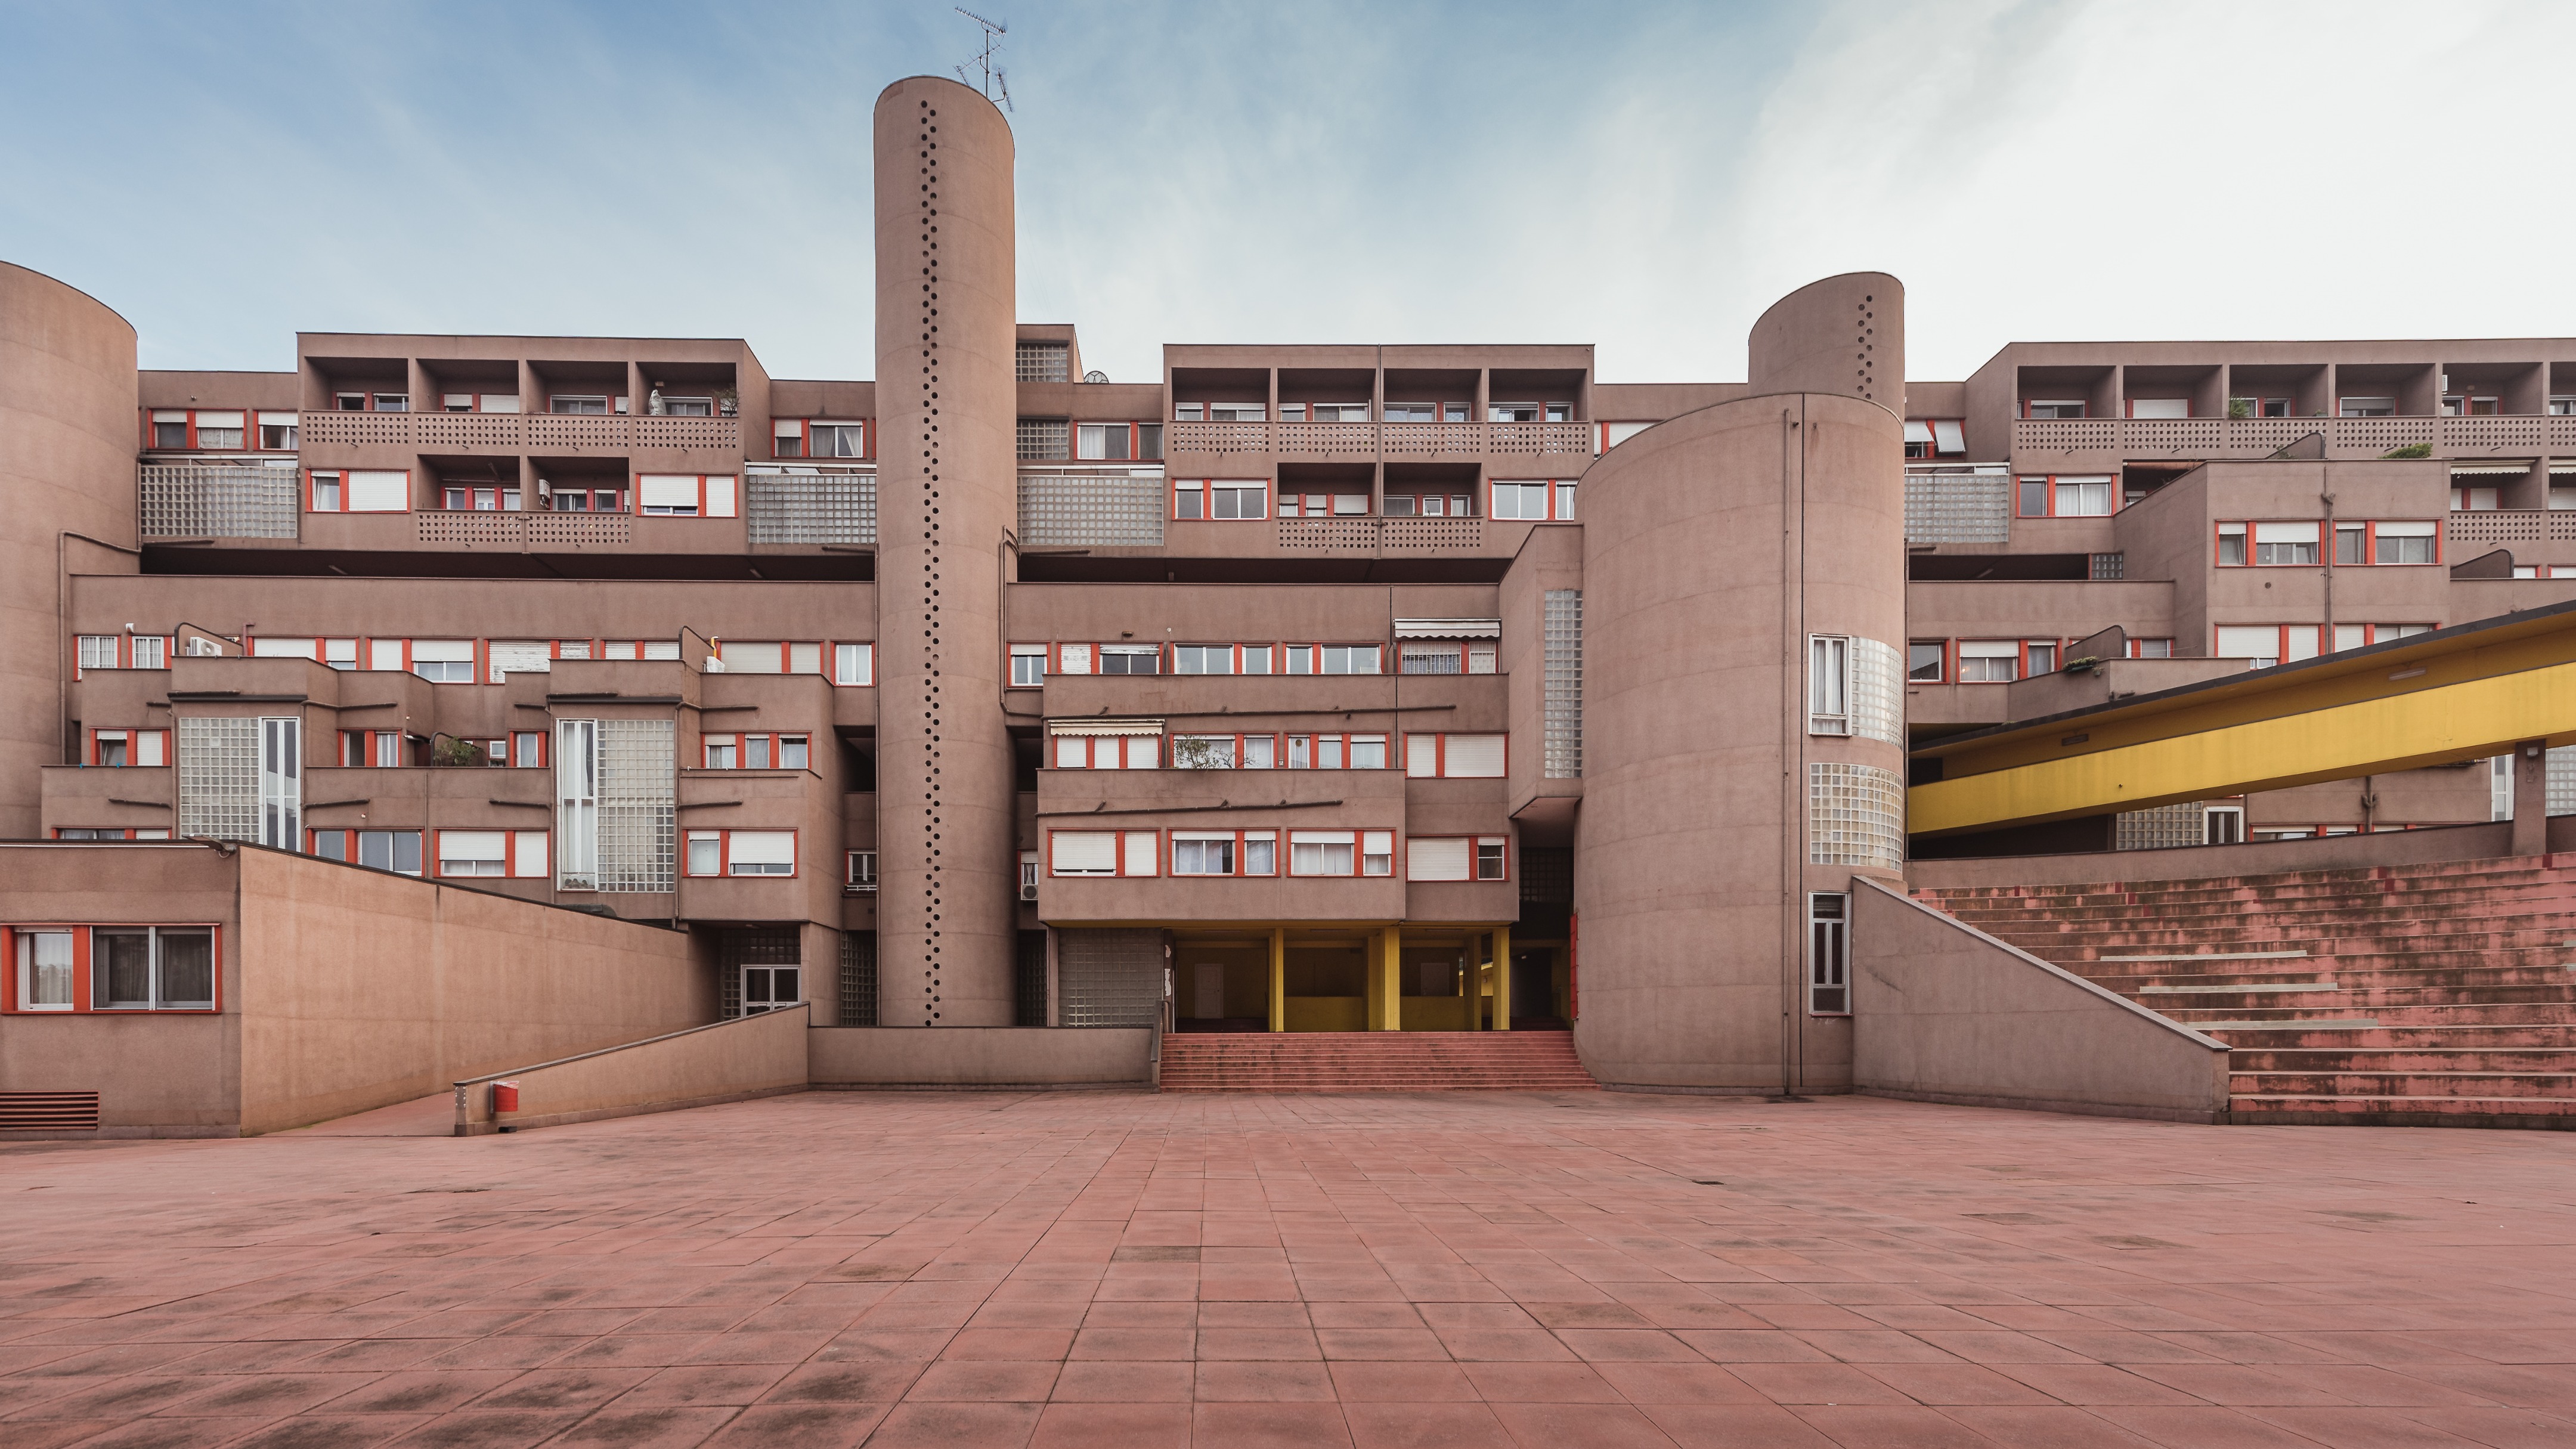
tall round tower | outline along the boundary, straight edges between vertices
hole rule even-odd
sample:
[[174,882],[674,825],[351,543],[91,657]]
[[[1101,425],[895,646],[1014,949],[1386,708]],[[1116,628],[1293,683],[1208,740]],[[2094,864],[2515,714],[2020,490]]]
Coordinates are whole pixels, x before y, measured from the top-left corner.
[[1811,941],[1856,872],[1897,879],[1902,868],[1904,615],[1902,286],[1891,276],[1864,272],[1821,280],[1780,301],[1758,321],[1750,337],[1750,396],[1659,423],[1609,452],[1584,477],[1584,716],[1589,762],[1577,832],[1581,1052],[1604,1082],[1758,1092],[1849,1084],[1849,998],[1809,992]]
[[60,613],[63,534],[79,534],[129,549],[137,545],[137,338],[133,327],[109,308],[69,285],[20,267],[0,262],[0,495],[9,501],[9,526],[0,532],[0,701],[0,838],[33,838],[40,828],[40,766],[65,764],[63,684],[71,675],[71,640]]
[[879,901],[880,1021],[887,1025],[1011,1025],[1015,870],[1012,755],[1002,714],[1004,545],[1016,513],[1014,143],[1007,121],[980,93],[950,80],[914,76],[886,88],[874,114],[878,471],[879,805],[884,866]]

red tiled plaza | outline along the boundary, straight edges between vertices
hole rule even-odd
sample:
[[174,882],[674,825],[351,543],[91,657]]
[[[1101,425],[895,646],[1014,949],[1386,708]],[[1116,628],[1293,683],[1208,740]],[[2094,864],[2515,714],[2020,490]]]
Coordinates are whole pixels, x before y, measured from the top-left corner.
[[[816,1092],[507,1136],[276,1135],[244,1139],[0,1146],[0,1186],[18,1246],[0,1272],[0,1442],[9,1445],[1096,1445],[1618,1446],[2563,1445],[2576,1440],[2576,1274],[2570,1274],[2570,1141],[2560,1133],[2184,1125],[1841,1097],[1802,1103],[1612,1092],[1343,1096]],[[339,1133],[446,1131],[444,1103],[339,1127]]]

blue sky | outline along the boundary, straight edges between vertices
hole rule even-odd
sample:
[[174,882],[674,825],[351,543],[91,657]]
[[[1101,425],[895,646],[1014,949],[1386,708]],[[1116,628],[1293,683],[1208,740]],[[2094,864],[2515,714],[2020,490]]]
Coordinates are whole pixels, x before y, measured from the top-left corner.
[[[2576,50],[2576,5],[2362,0],[1964,0],[1943,4],[1101,4],[992,0],[1017,111],[1021,317],[1079,324],[1087,363],[1123,380],[1155,376],[1164,341],[1596,342],[1605,381],[1742,377],[1744,329],[1770,300],[1813,277],[1868,266],[1908,283],[1912,377],[1959,377],[2012,338],[2576,335],[2564,67]],[[868,114],[884,83],[967,59],[979,33],[945,4],[161,3],[0,1],[0,256],[83,286],[138,325],[146,367],[285,368],[296,329],[746,336],[775,376],[871,376]]]

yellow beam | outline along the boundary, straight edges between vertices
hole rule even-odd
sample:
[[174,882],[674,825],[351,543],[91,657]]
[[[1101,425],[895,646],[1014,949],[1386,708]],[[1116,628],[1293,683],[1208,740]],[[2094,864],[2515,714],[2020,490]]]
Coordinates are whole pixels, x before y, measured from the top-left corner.
[[1275,928],[1269,934],[1268,1013],[1268,1031],[1285,1032],[1285,931]]
[[[2508,673],[2473,670],[2479,676],[2388,694],[2389,673],[2424,667],[2429,678],[2442,661],[2289,683],[2283,690],[2099,723],[2081,717],[1946,755],[1944,780],[1910,789],[1908,829],[1915,835],[1936,835],[2150,808],[2158,805],[2445,764],[2502,753],[2521,742],[2576,743],[2576,663],[2533,664]],[[2547,641],[2563,655],[2576,634]],[[2521,655],[2527,646],[2519,641],[2500,652]],[[2376,683],[2378,697],[2356,697]],[[1986,766],[1960,778],[1958,768]]]
[[1512,972],[1510,953],[1511,936],[1509,926],[1498,926],[1493,933],[1493,946],[1495,970],[1494,1030],[1508,1031],[1510,1027]]

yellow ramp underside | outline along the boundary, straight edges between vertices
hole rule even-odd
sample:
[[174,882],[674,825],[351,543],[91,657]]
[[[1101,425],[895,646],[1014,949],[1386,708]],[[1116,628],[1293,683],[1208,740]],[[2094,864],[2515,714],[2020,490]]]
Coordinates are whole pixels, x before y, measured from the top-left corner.
[[2499,754],[2522,742],[2576,743],[2576,662],[2482,678],[2133,743],[1916,786],[1909,791],[1909,832],[1935,835],[2051,821],[2449,763]]

